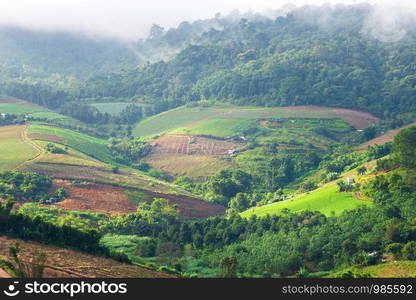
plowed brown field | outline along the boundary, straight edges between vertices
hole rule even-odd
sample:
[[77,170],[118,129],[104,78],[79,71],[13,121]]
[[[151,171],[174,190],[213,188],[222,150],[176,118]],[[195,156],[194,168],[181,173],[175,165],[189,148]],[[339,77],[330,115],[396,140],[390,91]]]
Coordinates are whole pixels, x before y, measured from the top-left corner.
[[393,141],[394,137],[398,134],[398,132],[405,128],[412,126],[416,126],[416,123],[415,123],[405,126],[398,129],[392,130],[386,133],[367,142],[362,144],[358,147],[358,150],[365,150],[370,146],[376,145],[381,145],[385,143]]

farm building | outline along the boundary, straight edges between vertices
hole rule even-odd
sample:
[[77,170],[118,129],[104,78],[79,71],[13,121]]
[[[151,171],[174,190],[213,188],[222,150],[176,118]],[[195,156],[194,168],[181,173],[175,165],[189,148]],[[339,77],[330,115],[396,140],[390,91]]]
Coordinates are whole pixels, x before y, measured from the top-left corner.
[[350,184],[354,184],[355,182],[355,180],[353,178],[349,177],[347,179],[347,183]]

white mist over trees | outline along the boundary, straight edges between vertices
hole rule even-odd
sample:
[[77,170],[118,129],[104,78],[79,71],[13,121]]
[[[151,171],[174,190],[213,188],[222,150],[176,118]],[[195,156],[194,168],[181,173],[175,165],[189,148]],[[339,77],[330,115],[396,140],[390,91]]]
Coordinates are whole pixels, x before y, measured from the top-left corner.
[[[33,30],[84,32],[92,36],[105,36],[116,37],[123,40],[129,41],[147,37],[152,24],[159,24],[166,28],[175,27],[184,21],[192,22],[199,19],[213,18],[218,13],[231,18],[240,16],[234,11],[238,9],[242,13],[250,12],[251,14],[260,13],[265,16],[273,18],[293,7],[302,5],[347,4],[358,3],[364,1],[344,0],[280,0],[276,1],[264,0],[253,1],[249,0],[229,0],[225,1],[217,0],[206,1],[180,0],[173,1],[159,0],[144,3],[139,1],[127,0],[62,0],[58,1],[48,0],[6,0],[0,2],[0,26],[9,25],[22,27]],[[388,3],[392,1],[367,1],[363,2],[375,3],[380,7],[370,24],[388,24],[380,28],[387,27],[394,31],[397,26],[393,24],[398,20],[402,20],[401,15],[396,13],[392,14],[391,6],[398,6],[408,13],[415,10],[415,4],[411,1],[394,1],[394,5]],[[392,35],[386,28],[380,35]],[[398,35],[402,35],[403,31],[398,28]]]

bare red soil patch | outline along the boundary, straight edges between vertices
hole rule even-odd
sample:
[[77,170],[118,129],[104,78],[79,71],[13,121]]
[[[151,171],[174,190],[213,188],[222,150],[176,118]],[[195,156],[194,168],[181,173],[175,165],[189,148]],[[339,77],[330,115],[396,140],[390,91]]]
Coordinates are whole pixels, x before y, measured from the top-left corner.
[[339,108],[320,106],[305,105],[303,106],[288,106],[287,108],[294,110],[322,111],[327,110],[332,112],[339,118],[343,120],[354,127],[359,130],[364,129],[370,125],[382,121],[378,118],[369,113],[361,111],[349,109]]
[[392,130],[386,133],[367,142],[362,144],[358,147],[358,150],[364,150],[368,149],[368,147],[375,145],[380,145],[393,141],[394,137],[403,129],[412,126],[416,126],[416,123],[415,123],[405,126],[398,129]]
[[213,139],[198,137],[179,135],[166,135],[153,140],[151,143],[154,147],[151,156],[153,157],[158,156],[162,157],[174,155],[203,155],[213,157],[223,157],[229,155],[228,151],[241,147],[244,145],[227,141]]
[[45,134],[30,134],[27,136],[31,139],[46,141],[48,141],[63,144],[65,140],[57,136]]
[[[60,187],[64,187],[68,194],[68,198],[60,202],[55,204],[56,207],[69,210],[81,210],[119,214],[126,213],[131,213],[136,211],[137,207],[130,202],[125,192],[126,188],[104,184],[92,183],[85,186],[73,185],[67,181],[61,180],[54,180],[51,192]],[[224,214],[225,210],[223,206],[213,203],[207,202],[201,199],[182,195],[168,194],[136,189],[144,194],[151,200],[157,198],[164,198],[169,200],[172,205],[176,204],[181,215],[186,218],[205,218]]]
[[16,242],[19,242],[22,255],[23,253],[26,261],[30,261],[38,252],[42,252],[47,255],[47,259],[45,273],[45,278],[173,278],[175,276],[162,272],[150,270],[134,265],[121,263],[114,260],[57,247],[42,244],[34,242],[30,242],[4,237],[0,237],[0,255],[8,258],[8,247],[12,245]]

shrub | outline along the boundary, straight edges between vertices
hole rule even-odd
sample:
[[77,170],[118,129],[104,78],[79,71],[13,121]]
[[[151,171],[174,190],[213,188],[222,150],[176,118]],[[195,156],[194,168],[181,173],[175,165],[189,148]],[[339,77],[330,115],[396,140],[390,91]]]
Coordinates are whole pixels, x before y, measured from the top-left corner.
[[408,260],[416,260],[416,243],[415,241],[411,241],[407,243],[406,243],[403,248],[401,252],[402,256],[403,259]]

